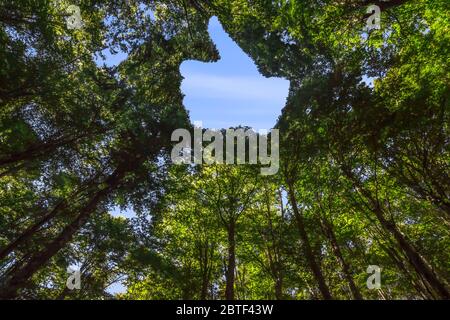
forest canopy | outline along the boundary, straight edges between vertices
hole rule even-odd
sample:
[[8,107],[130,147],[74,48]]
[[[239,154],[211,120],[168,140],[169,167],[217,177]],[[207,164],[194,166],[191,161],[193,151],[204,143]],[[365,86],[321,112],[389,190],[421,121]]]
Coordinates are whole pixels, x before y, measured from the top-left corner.
[[[444,0],[331,1],[315,0],[116,0],[0,0],[0,299],[450,299],[450,211],[449,2]],[[276,175],[263,176],[259,164],[174,164],[170,156],[174,143],[170,137],[177,128],[194,129],[182,99],[180,65],[188,59],[214,63],[221,57],[208,33],[208,21],[215,15],[227,33],[254,62],[263,76],[285,78],[291,83],[285,107],[272,125],[279,130],[280,165]],[[367,28],[368,6],[376,5],[382,10],[379,28]],[[127,58],[115,67],[100,62],[107,52],[126,54]],[[80,287],[74,290],[67,285],[70,268],[80,270]],[[375,265],[382,281],[373,289],[368,278]],[[136,216],[127,219],[111,213],[118,208],[132,210]],[[122,282],[123,293],[111,293],[110,286]]]

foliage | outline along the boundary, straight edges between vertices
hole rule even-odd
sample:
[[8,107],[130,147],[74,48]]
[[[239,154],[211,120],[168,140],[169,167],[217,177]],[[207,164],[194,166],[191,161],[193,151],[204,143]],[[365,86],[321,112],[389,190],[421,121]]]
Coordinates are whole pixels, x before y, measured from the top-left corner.
[[[0,299],[449,299],[449,278],[450,213],[449,96],[449,11],[447,0],[338,1],[258,0],[75,1],[82,11],[83,28],[70,30],[66,22],[68,1],[29,0],[0,1]],[[182,102],[180,64],[188,58],[212,63],[220,57],[206,30],[208,19],[216,15],[228,33],[255,62],[262,75],[284,77],[291,82],[288,100],[275,126],[280,130],[280,172],[265,178],[254,165],[173,165],[170,160],[171,134],[176,128],[193,128]],[[374,3],[382,8],[381,29],[369,31],[365,28],[367,5]],[[66,289],[67,267],[79,267],[82,275],[82,290],[73,291]],[[382,267],[382,286],[376,291],[366,287],[368,265]],[[120,65],[109,67],[101,62],[107,50],[128,55]],[[120,208],[134,210],[136,217],[127,219],[111,215]],[[109,287],[116,282],[126,286],[126,293],[111,294]]]

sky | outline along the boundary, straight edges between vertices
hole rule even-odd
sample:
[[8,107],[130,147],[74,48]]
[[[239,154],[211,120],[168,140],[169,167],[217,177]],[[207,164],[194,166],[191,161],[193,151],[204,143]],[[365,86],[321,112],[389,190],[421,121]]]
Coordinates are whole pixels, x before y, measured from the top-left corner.
[[[180,71],[184,78],[181,89],[185,96],[183,102],[190,115],[191,122],[202,122],[204,128],[216,129],[233,127],[241,125],[251,127],[256,130],[273,128],[284,106],[288,94],[289,84],[287,80],[279,78],[266,78],[259,73],[254,63],[225,32],[217,18],[213,16],[209,23],[209,33],[220,54],[221,58],[218,62],[208,63],[190,60],[182,63]],[[106,61],[97,60],[97,64],[116,65],[126,59],[126,55],[122,53],[112,55],[105,49]],[[136,216],[132,210],[121,210],[117,208],[111,211],[111,215],[129,218]],[[124,292],[125,287],[119,283],[115,283],[107,290],[111,293]]]
[[184,104],[190,114],[191,121],[203,121],[203,127],[218,129],[241,125],[251,127],[255,129],[269,129],[273,128],[284,105],[288,94],[289,84],[287,80],[279,78],[266,78],[259,73],[255,64],[225,32],[217,18],[213,17],[209,24],[209,33],[220,54],[221,58],[218,62],[210,63],[195,61],[184,61],[179,69],[184,78],[181,88],[185,95]]
[[[289,82],[281,78],[266,78],[259,73],[256,66],[250,57],[246,55],[224,30],[217,18],[213,16],[209,23],[209,33],[220,54],[221,58],[218,62],[211,63],[189,60],[182,63],[180,71],[184,78],[181,89],[185,96],[183,102],[190,115],[191,122],[201,121],[204,128],[227,128],[241,125],[251,127],[256,130],[273,128],[284,106],[288,94]],[[117,65],[127,57],[121,53],[112,56],[106,49],[104,53],[107,57],[105,62],[108,66]]]
[[[181,90],[185,96],[183,102],[190,115],[191,122],[202,122],[204,128],[216,129],[233,127],[241,125],[251,127],[256,130],[273,128],[284,106],[288,94],[289,82],[281,78],[266,78],[259,73],[255,64],[226,33],[217,18],[213,16],[209,23],[209,33],[220,54],[221,58],[218,62],[211,63],[189,60],[182,63],[180,71],[184,79],[182,83]],[[108,50],[104,50],[106,61],[97,60],[97,63],[110,66],[117,65],[125,59],[126,55],[122,53],[111,55]],[[117,209],[112,212],[115,216],[130,218],[134,216],[134,212],[130,210],[121,211]]]

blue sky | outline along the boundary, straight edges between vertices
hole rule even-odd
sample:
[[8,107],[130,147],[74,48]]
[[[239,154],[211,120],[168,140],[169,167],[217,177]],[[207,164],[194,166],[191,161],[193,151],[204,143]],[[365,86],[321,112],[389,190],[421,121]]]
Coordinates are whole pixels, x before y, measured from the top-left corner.
[[[259,73],[254,63],[225,32],[217,18],[213,16],[209,23],[209,32],[212,39],[219,51],[221,58],[217,63],[207,63],[191,60],[183,62],[180,68],[180,72],[184,78],[181,89],[185,96],[183,103],[190,114],[191,121],[202,121],[205,128],[226,128],[240,125],[252,127],[256,129],[270,129],[274,126],[288,95],[289,81],[279,78],[266,78]],[[103,51],[107,57],[106,64],[110,66],[118,64],[127,57],[123,54],[111,55],[107,50]]]
[[213,17],[209,24],[209,32],[212,39],[219,51],[221,58],[217,63],[205,63],[197,61],[185,61],[181,66],[180,70],[184,78],[181,88],[185,95],[184,102],[185,107],[189,110],[191,121],[202,121],[204,127],[213,128],[227,128],[231,126],[245,125],[257,129],[271,129],[274,125],[284,106],[289,87],[289,81],[279,78],[265,78],[259,73],[255,64],[224,31],[217,18]]
[[[217,63],[206,63],[192,60],[183,62],[180,68],[181,73],[184,78],[181,89],[185,96],[183,103],[190,114],[191,121],[201,121],[204,128],[227,128],[240,125],[252,127],[256,130],[273,128],[284,106],[289,87],[289,81],[279,78],[266,78],[259,73],[255,64],[224,31],[217,18],[213,17],[209,24],[209,33],[220,54],[221,58]],[[111,55],[107,49],[103,52],[107,58],[104,62],[108,66],[117,65],[127,57],[122,53]],[[115,216],[130,218],[134,216],[134,212],[130,210],[121,211],[118,207],[110,212]],[[119,282],[111,286],[108,291],[112,293],[124,292],[125,288]],[[104,61],[98,60],[99,65]]]
[[[217,18],[213,16],[209,23],[209,33],[220,54],[221,58],[217,63],[207,63],[191,60],[183,62],[180,68],[180,72],[184,78],[181,89],[185,96],[183,102],[190,115],[191,122],[201,121],[204,128],[227,128],[240,125],[252,127],[256,130],[273,128],[284,106],[288,94],[289,82],[281,78],[266,78],[259,73],[256,66],[250,57],[246,55],[224,30]],[[116,65],[126,59],[126,55],[122,53],[111,55],[108,50],[104,50],[106,57],[105,64],[109,66]],[[129,218],[134,216],[134,212],[130,210],[113,210],[114,215]],[[97,60],[100,65],[103,61]]]

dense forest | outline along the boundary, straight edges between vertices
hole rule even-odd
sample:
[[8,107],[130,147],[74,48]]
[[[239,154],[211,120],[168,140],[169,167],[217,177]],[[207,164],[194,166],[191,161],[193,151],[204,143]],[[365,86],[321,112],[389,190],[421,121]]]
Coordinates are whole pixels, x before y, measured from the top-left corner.
[[[440,299],[450,299],[450,109],[449,105],[450,7],[448,0],[307,0],[0,0],[0,299]],[[290,81],[289,95],[278,119],[273,119],[273,127],[279,129],[280,165],[276,175],[260,175],[260,164],[174,164],[170,156],[174,143],[170,137],[176,128],[194,129],[182,99],[180,64],[188,59],[214,63],[221,57],[208,33],[208,21],[215,15],[229,35],[255,63],[265,77],[281,77]],[[115,67],[99,63],[105,51],[127,53],[127,59]],[[380,28],[367,29],[369,5],[377,5],[381,11]],[[80,270],[80,289],[67,287],[68,268]],[[368,286],[369,267],[378,266],[382,282],[375,288]],[[136,213],[129,219],[111,213],[118,208]],[[111,293],[111,285],[123,283],[122,293]]]

